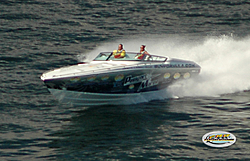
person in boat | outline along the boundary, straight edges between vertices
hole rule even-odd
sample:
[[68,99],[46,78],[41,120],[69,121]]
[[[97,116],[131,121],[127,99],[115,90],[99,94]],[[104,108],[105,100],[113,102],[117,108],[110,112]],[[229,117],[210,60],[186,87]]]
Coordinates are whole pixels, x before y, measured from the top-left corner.
[[113,56],[116,58],[124,58],[126,55],[126,53],[124,49],[123,50],[123,46],[124,45],[120,44],[118,45],[118,49],[113,51]]
[[146,46],[145,45],[141,45],[140,50],[140,51],[135,57],[135,59],[143,59],[144,55],[146,55],[150,56],[150,55],[145,49]]

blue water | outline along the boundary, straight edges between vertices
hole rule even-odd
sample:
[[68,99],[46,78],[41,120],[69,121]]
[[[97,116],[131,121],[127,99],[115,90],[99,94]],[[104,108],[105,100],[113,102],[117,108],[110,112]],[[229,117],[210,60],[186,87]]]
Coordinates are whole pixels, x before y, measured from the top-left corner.
[[[113,1],[103,0],[94,1],[72,0],[58,0],[54,2],[47,0],[1,0],[0,5],[0,105],[0,160],[250,160],[250,154],[250,129],[249,125],[250,117],[250,75],[249,68],[250,52],[249,11],[250,3],[244,0],[230,1],[177,1],[165,0],[123,1],[117,0]],[[191,60],[196,62],[203,68],[198,78],[175,84],[168,88],[169,96],[162,100],[151,101],[146,103],[127,106],[103,106],[90,108],[84,107],[75,107],[59,103],[47,90],[39,76],[45,71],[83,61],[83,57],[90,60],[102,51],[111,51],[117,48],[118,43],[123,43],[126,51],[138,51],[141,44],[146,44],[149,53]],[[235,135],[237,139],[235,144],[226,148],[212,148],[204,144],[201,139],[207,132],[218,131],[227,131]]]

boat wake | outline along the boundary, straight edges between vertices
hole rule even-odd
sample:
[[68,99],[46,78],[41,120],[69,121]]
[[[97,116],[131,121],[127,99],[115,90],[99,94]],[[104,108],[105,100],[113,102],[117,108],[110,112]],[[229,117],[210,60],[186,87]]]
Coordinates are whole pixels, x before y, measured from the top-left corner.
[[177,56],[186,57],[195,61],[201,65],[202,70],[199,77],[175,84],[174,84],[168,88],[169,92],[176,96],[180,97],[195,96],[218,96],[224,94],[233,93],[248,90],[250,89],[250,71],[249,73],[250,65],[249,61],[250,59],[250,38],[247,38],[238,40],[231,36],[226,36],[225,35],[218,37],[212,37],[205,39],[202,43],[191,46],[185,45],[182,47],[182,51],[178,52],[175,52]]

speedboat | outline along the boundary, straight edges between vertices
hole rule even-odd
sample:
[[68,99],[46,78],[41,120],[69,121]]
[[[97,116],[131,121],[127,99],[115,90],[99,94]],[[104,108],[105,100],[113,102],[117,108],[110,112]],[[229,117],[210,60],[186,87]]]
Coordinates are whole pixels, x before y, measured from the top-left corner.
[[168,86],[179,80],[187,79],[199,75],[201,67],[193,61],[189,61],[161,56],[144,54],[145,55],[138,60],[138,53],[130,52],[126,52],[126,56],[123,58],[115,58],[112,52],[101,52],[93,61],[86,63],[81,63],[49,71],[42,74],[40,79],[44,82],[51,94],[55,96],[60,102],[83,106],[106,105],[112,105],[131,104],[145,101],[145,100],[151,100],[159,98],[160,92],[165,91]]

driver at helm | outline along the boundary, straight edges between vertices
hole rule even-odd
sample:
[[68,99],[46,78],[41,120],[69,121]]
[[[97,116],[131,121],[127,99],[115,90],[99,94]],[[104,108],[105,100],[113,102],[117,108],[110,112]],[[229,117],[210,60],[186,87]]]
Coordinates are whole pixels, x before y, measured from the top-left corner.
[[113,51],[113,54],[114,58],[124,58],[126,54],[125,49],[124,51],[123,46],[124,45],[120,44],[118,45],[118,49]]

